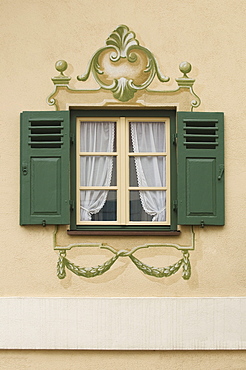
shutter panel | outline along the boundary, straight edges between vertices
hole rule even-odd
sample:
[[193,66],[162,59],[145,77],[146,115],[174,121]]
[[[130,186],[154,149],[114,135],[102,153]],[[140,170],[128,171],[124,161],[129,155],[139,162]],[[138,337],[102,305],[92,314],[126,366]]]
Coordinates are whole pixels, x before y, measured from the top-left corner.
[[178,224],[183,225],[224,225],[224,127],[224,118],[223,113],[197,112],[178,112],[178,213]]
[[42,112],[25,112],[21,113],[21,169],[20,167],[21,185],[20,225],[32,224],[69,224],[70,220],[69,209],[69,158],[70,148],[69,111]]

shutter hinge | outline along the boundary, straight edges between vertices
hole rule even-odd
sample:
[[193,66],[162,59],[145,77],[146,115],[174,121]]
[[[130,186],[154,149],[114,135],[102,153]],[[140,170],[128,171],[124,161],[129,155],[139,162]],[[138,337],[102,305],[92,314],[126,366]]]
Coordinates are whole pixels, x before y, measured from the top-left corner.
[[177,140],[178,136],[176,132],[173,136],[173,145],[177,145]]
[[179,201],[175,200],[173,202],[173,211],[176,212],[177,212],[178,206],[178,202]]
[[219,169],[218,180],[220,181],[223,175],[224,171],[224,166],[222,163],[220,166],[219,164]]
[[204,220],[201,220],[200,225],[201,228],[204,228],[205,227],[205,223]]
[[22,171],[23,175],[27,175],[28,173],[28,167],[27,163],[22,163]]
[[73,211],[74,209],[74,202],[75,204],[74,200],[69,200],[70,210]]
[[74,144],[75,136],[73,133],[71,134],[70,135],[70,143],[73,144]]

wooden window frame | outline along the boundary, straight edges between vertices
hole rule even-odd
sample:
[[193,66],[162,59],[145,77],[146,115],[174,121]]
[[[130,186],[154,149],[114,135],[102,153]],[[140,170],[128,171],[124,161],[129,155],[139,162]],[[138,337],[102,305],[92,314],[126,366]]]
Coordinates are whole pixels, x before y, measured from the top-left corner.
[[[76,122],[76,183],[77,190],[76,203],[76,219],[77,225],[144,225],[149,226],[156,225],[170,225],[170,117],[151,118],[139,117],[140,118],[124,117],[114,117],[110,118],[106,117],[101,118],[95,117],[77,117]],[[117,214],[116,221],[80,221],[80,206],[79,202],[80,196],[80,190],[113,190],[117,192]],[[141,190],[162,190],[166,191],[166,220],[162,222],[140,221],[132,221],[129,219],[130,211],[130,191],[140,191]],[[130,185],[130,168],[129,163],[130,157],[136,157],[139,156],[161,156],[166,158],[166,185],[162,187],[136,187]],[[83,156],[111,156],[116,157],[117,178],[117,182],[116,186],[81,186],[79,181],[80,177],[80,162],[78,159]],[[131,122],[160,122],[165,124],[165,146],[166,150],[160,153],[156,152],[144,152],[139,153],[131,152],[127,149],[129,141],[129,128]],[[116,124],[116,152],[80,152],[80,124],[83,122],[111,122]]]
[[[71,184],[72,202],[74,206],[71,211],[71,220],[70,229],[67,234],[74,235],[84,235],[92,233],[95,235],[148,235],[179,235],[177,228],[176,214],[175,210],[172,206],[177,195],[176,172],[176,158],[175,145],[172,146],[173,142],[172,138],[175,134],[176,128],[176,110],[155,109],[147,110],[143,109],[125,110],[118,109],[114,110],[71,110],[71,129],[72,137],[77,138],[72,142],[77,144],[71,146]],[[125,137],[124,142],[129,142],[127,141],[129,122],[139,121],[168,122],[166,149],[166,153],[169,158],[166,173],[168,174],[166,186],[169,190],[167,197],[167,220],[161,223],[127,221],[113,222],[108,221],[96,222],[84,222],[78,223],[78,184],[75,184],[74,177],[79,178],[77,172],[78,170],[75,158],[78,154],[78,134],[77,132],[78,120],[99,121],[111,121],[116,122],[118,117],[117,129],[118,133],[117,138],[124,132]],[[120,166],[124,166],[124,173],[128,172],[126,166],[127,161],[124,153]],[[121,203],[118,208],[128,207],[125,200],[121,198]],[[120,141],[117,144],[117,150],[119,149]],[[131,153],[130,156],[135,156],[137,153]],[[117,184],[122,181],[118,177]],[[120,171],[118,169],[117,176],[119,176]]]

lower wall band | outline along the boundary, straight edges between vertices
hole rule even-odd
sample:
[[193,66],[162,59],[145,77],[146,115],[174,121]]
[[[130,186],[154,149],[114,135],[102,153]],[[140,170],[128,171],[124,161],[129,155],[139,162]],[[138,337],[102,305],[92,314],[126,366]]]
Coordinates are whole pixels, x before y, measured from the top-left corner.
[[187,350],[246,349],[246,297],[228,298],[106,298],[12,298],[0,298],[0,349],[59,349],[132,350]]

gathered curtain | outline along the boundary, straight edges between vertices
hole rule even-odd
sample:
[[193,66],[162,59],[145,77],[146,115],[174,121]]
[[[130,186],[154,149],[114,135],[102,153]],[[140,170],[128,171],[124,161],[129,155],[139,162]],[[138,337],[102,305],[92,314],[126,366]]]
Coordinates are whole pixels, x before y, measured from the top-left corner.
[[[162,122],[131,122],[131,134],[133,149],[133,153],[152,152],[163,152],[166,150],[165,145],[165,124]],[[139,187],[162,187],[166,186],[166,161],[164,156],[150,156],[135,156],[134,158],[138,184]],[[161,222],[166,220],[166,192],[161,190],[140,190],[139,193],[142,206],[145,212],[151,216],[153,221]]]
[[[115,130],[115,126],[113,122],[90,122],[81,122],[80,133],[80,152],[113,152]],[[97,156],[89,155],[91,156],[82,155],[80,158],[80,186],[110,186],[113,167],[113,156]],[[103,207],[107,198],[108,190],[80,190],[80,219],[83,221],[91,221],[92,215],[98,213]]]

